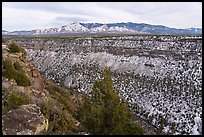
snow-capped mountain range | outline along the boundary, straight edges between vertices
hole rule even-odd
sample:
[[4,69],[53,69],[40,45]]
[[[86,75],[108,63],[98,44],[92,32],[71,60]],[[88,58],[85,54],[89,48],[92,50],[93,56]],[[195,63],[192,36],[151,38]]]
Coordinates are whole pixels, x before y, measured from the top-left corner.
[[80,33],[116,33],[139,34],[202,34],[202,29],[200,28],[194,28],[182,29],[170,28],[165,26],[159,25],[153,25],[141,23],[134,23],[130,22],[126,23],[111,23],[107,24],[97,23],[85,23],[73,22],[75,23],[70,23],[64,26],[59,27],[57,28],[39,29],[27,31],[17,31],[9,32],[5,30],[2,30],[2,34],[5,35],[38,35],[61,34]]

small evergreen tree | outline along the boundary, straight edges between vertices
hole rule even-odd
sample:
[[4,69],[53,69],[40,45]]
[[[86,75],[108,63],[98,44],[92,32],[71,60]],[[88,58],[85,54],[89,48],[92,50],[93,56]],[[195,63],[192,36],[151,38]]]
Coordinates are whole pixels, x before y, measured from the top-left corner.
[[143,134],[143,130],[134,123],[133,122],[134,116],[131,112],[126,103],[126,102],[119,98],[118,94],[117,93],[114,89],[113,82],[111,78],[110,70],[106,67],[103,73],[103,79],[101,80],[96,81],[93,85],[92,93],[90,98],[86,99],[79,115],[80,120],[81,122],[88,131],[88,132],[92,134],[113,135],[136,134],[139,135]]

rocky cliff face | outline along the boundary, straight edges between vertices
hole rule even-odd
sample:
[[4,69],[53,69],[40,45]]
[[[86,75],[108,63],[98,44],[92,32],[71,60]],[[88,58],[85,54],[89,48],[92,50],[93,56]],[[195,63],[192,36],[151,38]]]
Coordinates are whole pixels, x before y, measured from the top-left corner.
[[[18,53],[9,53],[8,44],[2,44],[2,61],[5,63],[2,63],[2,124],[2,128],[3,134],[8,135],[27,135],[50,134],[56,134],[56,132],[61,134],[65,134],[81,124],[73,117],[73,113],[75,113],[77,107],[80,103],[82,96],[70,90],[66,90],[62,87],[58,86],[47,80],[42,76],[33,63],[28,57],[24,56],[22,52]],[[25,75],[28,79],[30,84],[22,86],[17,82],[18,78],[14,75],[18,74]],[[66,125],[65,127],[63,124],[57,124],[63,120]],[[58,96],[64,96],[63,100],[58,99]],[[25,79],[21,78],[20,83],[25,82]],[[72,132],[69,134],[78,134],[73,132]],[[9,61],[12,64],[9,67]]]
[[162,36],[144,35],[142,36],[127,36],[93,37],[44,38],[30,38],[24,39],[20,38],[12,39],[18,44],[27,48],[26,51],[28,55],[45,77],[58,83],[75,89],[84,94],[89,95],[94,81],[100,78],[100,71],[106,66],[110,67],[112,71],[112,77],[119,95],[128,101],[134,113],[147,120],[152,124],[158,127],[163,127],[163,131],[167,133],[169,132],[175,134],[202,134],[202,125],[201,121],[202,109],[202,76],[202,37],[194,36]]

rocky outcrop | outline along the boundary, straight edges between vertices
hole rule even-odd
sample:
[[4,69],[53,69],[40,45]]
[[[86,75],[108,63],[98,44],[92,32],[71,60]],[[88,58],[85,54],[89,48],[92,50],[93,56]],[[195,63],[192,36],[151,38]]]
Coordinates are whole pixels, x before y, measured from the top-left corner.
[[[16,67],[18,68],[22,67],[21,72],[27,76],[30,82],[30,85],[24,86],[20,86],[17,82],[15,78],[10,79],[4,75],[2,77],[2,128],[3,134],[8,135],[24,135],[53,134],[59,133],[64,134],[68,131],[74,129],[79,126],[78,122],[75,123],[76,119],[72,116],[72,112],[74,113],[80,105],[81,96],[79,94],[75,94],[72,90],[68,90],[59,86],[58,86],[44,78],[35,66],[33,62],[28,58],[19,53],[8,53],[8,45],[2,44],[2,53],[3,60],[9,59],[16,72],[17,70],[14,65],[17,61],[20,67]],[[47,120],[44,116],[51,116],[56,115],[61,118],[55,118],[51,117]],[[6,71],[5,64],[2,67],[2,72]],[[57,99],[62,96],[64,96],[63,100]],[[64,124],[57,124],[62,120]],[[11,100],[10,95],[14,95]],[[24,102],[25,98],[28,101]],[[48,121],[49,119],[49,128],[48,125]],[[25,104],[27,106],[21,106]],[[65,119],[64,116],[68,116]],[[50,132],[45,132],[48,130]]]
[[6,89],[8,89],[8,91],[11,91],[11,89],[15,90],[17,92],[22,92],[28,94],[30,95],[28,96],[34,96],[43,99],[47,98],[49,95],[48,91],[44,89],[44,81],[42,76],[39,72],[35,67],[32,61],[28,61],[26,57],[25,62],[22,62],[20,59],[20,55],[16,54],[10,54],[6,51],[4,51],[3,56],[3,58],[9,58],[14,62],[18,61],[22,66],[25,71],[25,74],[28,76],[31,83],[31,85],[26,87],[20,86],[17,85],[14,79],[8,80],[7,78],[3,77],[2,82],[2,87]]
[[28,105],[24,105],[18,108],[19,109],[14,109],[10,111],[2,117],[2,126],[3,134],[6,135],[37,135],[42,134],[42,133],[47,131],[48,127],[48,119],[44,117],[40,110],[40,108],[34,104],[30,104]]

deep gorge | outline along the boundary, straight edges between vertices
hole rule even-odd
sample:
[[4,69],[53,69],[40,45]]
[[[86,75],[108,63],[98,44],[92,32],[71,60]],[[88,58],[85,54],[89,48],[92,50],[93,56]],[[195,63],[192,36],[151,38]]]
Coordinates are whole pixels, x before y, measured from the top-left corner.
[[[159,127],[163,120],[164,132],[173,132],[176,134],[192,134],[196,130],[202,135],[202,59],[202,37],[198,36],[187,36],[155,35],[138,35],[134,36],[126,36],[86,37],[18,37],[10,39],[9,42],[14,42],[25,48],[28,56],[47,79],[53,80],[56,83],[64,85],[75,89],[79,92],[84,94],[89,95],[94,81],[100,78],[100,73],[106,66],[110,67],[115,87],[118,92],[119,96],[127,100],[134,113],[147,120],[153,125]],[[174,127],[175,124],[177,130],[173,131]]]

